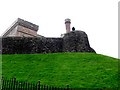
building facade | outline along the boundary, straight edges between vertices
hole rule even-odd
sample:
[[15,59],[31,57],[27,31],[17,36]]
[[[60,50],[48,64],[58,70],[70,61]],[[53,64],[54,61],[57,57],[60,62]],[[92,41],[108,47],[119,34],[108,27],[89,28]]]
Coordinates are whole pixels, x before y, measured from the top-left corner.
[[10,29],[9,27],[2,36],[3,37],[34,37],[41,36],[37,34],[38,28],[39,26],[29,22],[19,18],[11,25]]

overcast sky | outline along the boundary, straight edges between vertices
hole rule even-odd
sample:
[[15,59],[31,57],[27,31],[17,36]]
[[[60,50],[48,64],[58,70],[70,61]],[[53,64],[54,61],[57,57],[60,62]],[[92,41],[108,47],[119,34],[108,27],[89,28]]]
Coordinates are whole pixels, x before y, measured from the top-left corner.
[[0,3],[0,36],[18,17],[31,22],[35,24],[39,25],[39,29],[38,34],[42,35],[46,37],[60,37],[60,35],[66,32],[65,29],[64,19],[66,18],[70,18],[71,20],[71,28],[73,25],[76,29],[77,30],[81,30],[86,32],[88,36],[91,47],[95,49],[95,51],[99,54],[101,54],[118,58],[118,1],[120,0],[1,0]]

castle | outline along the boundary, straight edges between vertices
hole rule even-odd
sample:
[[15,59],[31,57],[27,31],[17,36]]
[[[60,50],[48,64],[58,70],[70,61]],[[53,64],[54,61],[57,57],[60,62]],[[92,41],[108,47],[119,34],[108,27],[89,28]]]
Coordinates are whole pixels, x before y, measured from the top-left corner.
[[72,20],[68,19],[69,18],[65,19],[66,33],[62,36],[64,37],[56,38],[47,38],[38,34],[37,33],[39,26],[29,22],[22,19],[18,18],[12,25],[9,29],[8,28],[4,34],[3,33],[2,40],[2,53],[5,54],[13,54],[34,53],[48,53],[65,52],[94,52],[95,54],[95,50],[90,47],[88,38],[87,34],[83,31],[77,31],[79,30],[71,31],[71,25],[70,27],[71,21]]

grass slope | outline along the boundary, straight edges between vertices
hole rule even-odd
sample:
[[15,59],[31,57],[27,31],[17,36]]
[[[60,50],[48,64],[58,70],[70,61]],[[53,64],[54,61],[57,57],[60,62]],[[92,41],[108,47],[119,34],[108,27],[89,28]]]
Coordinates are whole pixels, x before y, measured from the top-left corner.
[[75,88],[100,88],[102,87],[113,88],[118,86],[118,59],[113,58],[102,55],[91,53],[55,53],[51,54],[23,54],[7,55],[3,55],[2,58],[2,71],[3,77],[11,78],[15,76],[17,79],[18,80],[22,81],[37,82],[39,79],[41,82],[41,84],[46,84],[46,85],[62,87],[66,87],[66,85],[70,85],[70,87]]

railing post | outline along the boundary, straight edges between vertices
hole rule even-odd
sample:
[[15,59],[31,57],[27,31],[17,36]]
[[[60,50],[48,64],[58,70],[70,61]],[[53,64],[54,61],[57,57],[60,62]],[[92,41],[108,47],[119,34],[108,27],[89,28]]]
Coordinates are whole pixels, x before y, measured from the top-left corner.
[[48,88],[48,84],[46,87],[46,90],[50,90]]
[[44,90],[46,90],[46,86],[44,84]]
[[28,90],[28,84],[26,80],[25,82],[25,86],[24,90]]
[[69,85],[67,85],[67,90],[69,90]]
[[16,82],[16,78],[14,76],[13,81],[13,89],[15,89]]
[[37,90],[40,90],[40,81],[39,79],[38,83],[37,87],[38,85]]
[[2,76],[2,83],[1,88],[4,89],[4,80]]

